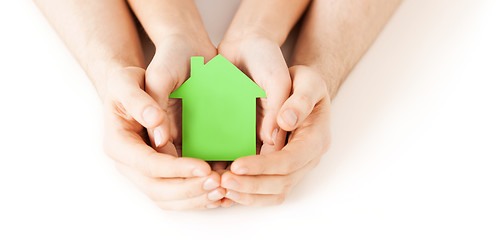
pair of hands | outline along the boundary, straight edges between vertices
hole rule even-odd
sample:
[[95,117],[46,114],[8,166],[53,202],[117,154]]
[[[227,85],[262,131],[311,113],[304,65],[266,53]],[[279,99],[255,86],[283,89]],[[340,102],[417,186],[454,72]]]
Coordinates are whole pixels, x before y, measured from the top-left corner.
[[[226,40],[221,43],[218,50],[209,42],[204,42],[189,36],[174,35],[157,45],[155,56],[147,69],[128,67],[113,70],[108,80],[107,94],[104,98],[105,126],[104,148],[107,154],[115,160],[116,168],[163,209],[201,209],[232,206],[235,202],[245,205],[271,205],[283,203],[286,195],[299,180],[319,162],[321,155],[327,151],[330,143],[329,125],[330,102],[325,81],[319,72],[308,66],[298,65],[288,69],[278,44],[262,37],[251,37],[240,40]],[[190,56],[204,56],[207,61],[219,53],[224,56],[249,76],[266,91],[267,97],[259,101],[259,155],[243,157],[236,160],[229,166],[226,162],[215,162],[211,164],[199,159],[178,157],[181,153],[181,109],[177,99],[168,99],[169,94],[180,86],[188,78]],[[291,132],[286,145],[286,132]]]

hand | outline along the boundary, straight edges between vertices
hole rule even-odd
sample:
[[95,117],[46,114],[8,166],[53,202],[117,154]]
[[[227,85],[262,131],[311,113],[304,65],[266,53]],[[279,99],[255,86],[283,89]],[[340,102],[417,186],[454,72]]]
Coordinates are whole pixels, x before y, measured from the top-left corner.
[[219,47],[219,53],[229,60],[246,74],[252,78],[254,82],[266,91],[267,98],[261,98],[259,102],[260,114],[261,121],[259,135],[262,142],[260,153],[266,153],[281,149],[284,144],[286,133],[280,130],[277,124],[277,115],[281,108],[284,102],[289,96],[291,85],[291,80],[287,65],[285,61],[278,43],[263,37],[245,37],[238,39],[229,39],[223,40]]
[[[302,179],[304,175],[317,165],[322,155],[328,150],[330,143],[329,123],[330,119],[330,101],[326,85],[320,74],[306,66],[294,66],[289,69],[293,80],[293,93],[285,102],[278,115],[277,122],[284,131],[294,131],[290,134],[289,141],[285,147],[278,151],[240,158],[234,161],[230,167],[230,171],[224,172],[221,177],[221,186],[227,189],[226,199],[245,205],[254,205],[258,206],[279,204],[283,202],[287,193]],[[291,115],[297,116],[295,121],[285,121],[285,111],[292,111]]]
[[[181,112],[180,99],[169,99],[170,93],[177,89],[188,78],[190,69],[189,70],[191,56],[203,56],[207,62],[216,55],[217,51],[208,39],[197,38],[186,32],[183,35],[177,34],[165,38],[156,44],[156,52],[146,71],[146,91],[152,98],[156,100],[160,107],[166,114],[166,116],[159,126],[155,126],[147,129],[153,146],[160,152],[175,151],[174,155],[181,154],[181,140],[180,131],[182,124],[180,112]],[[173,142],[174,148],[170,147]]]
[[137,187],[151,198],[160,208],[177,210],[182,209],[201,209],[218,207],[225,193],[224,189],[219,187],[220,177],[218,173],[212,171],[209,165],[202,160],[190,158],[178,158],[170,141],[159,153],[147,144],[147,138],[145,128],[152,129],[160,125],[166,117],[164,112],[159,104],[143,90],[144,86],[145,70],[137,67],[127,67],[118,69],[109,74],[107,91],[104,97],[104,116],[105,120],[104,147],[106,153],[115,160],[116,167],[121,173],[132,181]]

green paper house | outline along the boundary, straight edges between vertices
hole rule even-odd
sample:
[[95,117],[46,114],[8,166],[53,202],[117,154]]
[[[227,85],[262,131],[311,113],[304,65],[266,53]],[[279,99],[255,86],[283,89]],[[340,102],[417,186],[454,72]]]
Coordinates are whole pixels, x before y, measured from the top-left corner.
[[256,154],[256,98],[266,97],[265,92],[247,76],[234,65],[222,56],[218,55],[204,65],[204,57],[191,57],[191,77],[175,91],[171,93],[170,98],[182,98],[182,156],[202,159],[208,161],[230,161],[245,156]]

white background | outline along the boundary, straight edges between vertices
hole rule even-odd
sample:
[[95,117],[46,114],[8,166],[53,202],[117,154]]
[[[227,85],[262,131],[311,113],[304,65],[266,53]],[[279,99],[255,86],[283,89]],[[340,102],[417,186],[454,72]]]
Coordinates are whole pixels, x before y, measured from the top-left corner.
[[[304,237],[338,239],[496,239],[496,0],[407,0],[400,7],[382,33],[345,82],[332,105],[332,129],[333,145],[317,167],[298,185],[281,206],[258,208],[239,206],[208,211],[166,212],[159,209],[114,169],[112,162],[102,151],[102,108],[92,85],[76,62],[33,4],[27,0],[0,2],[0,21],[0,239],[130,239],[248,239]],[[220,1],[198,1],[201,6],[210,6],[212,11],[202,11],[213,40],[219,41],[232,14]],[[229,8],[234,8],[238,3],[229,2]]]

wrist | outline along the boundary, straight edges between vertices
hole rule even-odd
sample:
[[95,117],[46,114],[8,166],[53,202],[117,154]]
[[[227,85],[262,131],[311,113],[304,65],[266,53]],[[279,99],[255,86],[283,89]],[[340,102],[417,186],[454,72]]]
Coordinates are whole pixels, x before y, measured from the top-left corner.
[[208,37],[201,34],[196,35],[189,31],[180,30],[178,31],[165,31],[161,33],[159,37],[152,38],[152,40],[157,50],[162,48],[165,46],[169,46],[172,44],[174,45],[178,43],[182,43],[185,45],[196,47],[205,46],[211,43]]
[[244,0],[241,4],[226,34],[226,39],[242,39],[249,36],[255,35],[269,39],[275,42],[281,47],[291,30],[303,13],[309,3],[309,0],[273,0],[269,1],[259,0]]
[[280,47],[285,40],[287,36],[281,34],[276,31],[268,31],[270,30],[263,27],[251,26],[245,26],[241,27],[230,28],[220,43],[240,43],[245,41],[256,40],[263,40],[270,41],[276,43]]

